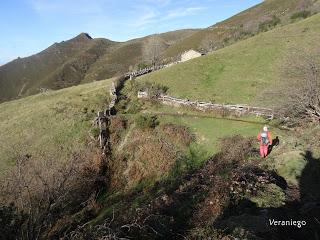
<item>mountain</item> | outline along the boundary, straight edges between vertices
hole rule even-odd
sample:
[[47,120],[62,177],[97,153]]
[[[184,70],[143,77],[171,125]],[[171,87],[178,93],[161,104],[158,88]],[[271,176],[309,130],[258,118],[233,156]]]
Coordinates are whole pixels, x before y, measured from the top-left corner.
[[[143,49],[150,41],[154,36],[150,36],[121,43],[100,38],[94,39],[85,33],[82,33],[71,40],[56,43],[39,53],[29,57],[17,59],[0,67],[0,102],[37,93],[42,89],[59,89],[87,82],[109,78],[128,71],[129,67],[136,65],[143,61]],[[193,34],[196,30],[181,30],[156,35],[164,44],[165,48]]]
[[320,0],[266,0],[261,3],[238,14],[230,18],[204,29],[197,32],[191,36],[171,46],[166,50],[165,55],[167,57],[174,57],[187,50],[192,49],[197,49],[204,52],[215,50],[224,47],[242,39],[248,38],[260,32],[263,32],[271,29],[278,25],[285,25],[294,21],[301,18],[320,11]]
[[[274,84],[278,79],[277,71],[283,58],[293,47],[313,49],[319,47],[318,36],[320,13],[305,20],[271,30],[214,52],[208,55],[158,71],[135,80],[135,84],[126,84],[122,92],[123,96],[117,104],[117,114],[110,119],[110,133],[111,157],[101,157],[101,152],[97,149],[99,129],[92,126],[92,121],[108,102],[108,93],[112,80],[99,81],[34,95],[0,104],[0,127],[2,131],[0,139],[0,174],[22,162],[23,174],[30,179],[24,189],[39,197],[32,206],[45,206],[44,215],[35,215],[37,227],[41,233],[39,239],[101,239],[114,230],[116,236],[137,239],[186,239],[176,237],[188,233],[191,239],[208,239],[217,234],[233,238],[268,239],[272,236],[285,240],[290,233],[290,239],[315,239],[318,223],[312,219],[318,218],[320,153],[319,142],[320,131],[319,126],[289,131],[280,128],[276,121],[268,122],[260,118],[227,116],[195,111],[190,108],[176,108],[136,99],[136,87],[144,81],[156,82],[169,87],[169,94],[204,100],[214,98],[220,102],[247,102],[258,93],[261,88]],[[255,140],[256,135],[264,124],[271,124],[273,137],[280,137],[280,143],[266,160],[262,160],[257,156],[258,144]],[[278,231],[264,226],[275,216],[279,219],[283,216],[293,219],[306,219],[310,227],[301,229],[300,235],[282,228]],[[21,190],[13,180],[12,197],[16,202]],[[131,49],[138,39],[114,50],[124,54],[126,49]],[[129,225],[136,226],[137,222],[153,228],[133,228],[129,231],[121,226]],[[54,198],[44,198],[49,190]],[[18,178],[18,184],[25,177],[15,174]],[[84,172],[78,170],[77,166],[83,166]],[[224,137],[238,135],[229,139]],[[12,193],[7,190],[0,193]]]
[[88,34],[83,33],[70,40],[54,44],[42,52],[29,57],[17,59],[0,67],[0,102],[37,93],[44,89],[59,89],[88,82],[109,78],[131,70],[151,64],[150,56],[152,49],[157,44],[158,55],[165,61],[169,62],[178,59],[181,53],[190,49],[195,49],[205,52],[216,50],[253,36],[261,32],[267,31],[279,25],[285,25],[297,19],[306,17],[320,10],[320,0],[265,0],[264,2],[226,20],[202,30],[194,29],[188,29],[153,35],[120,43],[101,38],[93,40]]
[[[304,18],[310,14],[292,11],[295,17],[288,16],[288,24],[258,34],[226,46],[202,57],[166,68],[125,83],[115,106],[115,114],[99,124],[94,124],[98,112],[105,109],[111,99],[108,90],[115,79],[93,81],[144,65],[150,58],[150,49],[164,53],[174,45],[179,46],[189,35],[197,35],[194,30],[154,35],[121,43],[103,39],[93,39],[87,34],[81,34],[75,38],[52,46],[40,53],[30,57],[13,61],[1,68],[0,89],[7,98],[31,94],[41,87],[59,89],[0,103],[0,219],[11,220],[1,222],[0,239],[189,239],[319,239],[320,199],[320,127],[318,123],[290,126],[291,130],[283,127],[284,122],[277,118],[271,121],[258,117],[235,115],[227,111],[205,112],[186,107],[168,106],[136,97],[138,90],[150,86],[157,92],[167,87],[169,95],[197,100],[215,101],[219,103],[246,103],[252,105],[270,106],[269,101],[277,103],[280,97],[271,99],[265,97],[263,102],[257,101],[257,96],[266,89],[288,79],[278,74],[287,56],[298,51],[314,51],[319,49],[320,13],[299,21],[290,19]],[[263,125],[269,125],[274,140],[267,159],[259,158],[259,144],[255,138]],[[270,0],[245,12],[244,15],[263,7],[290,2]],[[105,154],[99,148],[99,133],[105,134],[109,138]],[[273,219],[284,220],[293,226],[270,226]],[[252,15],[252,20],[260,17]],[[6,89],[13,94],[5,93]]]

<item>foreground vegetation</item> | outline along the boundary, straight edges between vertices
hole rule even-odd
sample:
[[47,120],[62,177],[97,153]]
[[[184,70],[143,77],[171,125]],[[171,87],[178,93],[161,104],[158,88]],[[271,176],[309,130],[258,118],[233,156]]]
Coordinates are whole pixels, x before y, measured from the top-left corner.
[[[320,128],[314,113],[306,114],[310,108],[318,108],[317,95],[319,88],[317,71],[312,72],[312,98],[303,98],[303,108],[293,112],[289,107],[287,114],[294,113],[285,121],[281,119],[269,121],[257,117],[239,116],[225,110],[213,112],[200,112],[190,108],[177,108],[161,105],[152,97],[167,92],[172,95],[221,102],[240,102],[264,106],[281,100],[268,98],[263,94],[258,99],[261,89],[277,86],[276,82],[282,80],[280,66],[287,52],[295,46],[302,46],[313,49],[317,46],[316,35],[320,20],[318,14],[305,20],[252,38],[218,51],[208,56],[153,73],[137,80],[128,81],[121,90],[115,109],[116,115],[110,119],[107,132],[110,136],[110,149],[104,154],[97,148],[97,130],[92,125],[92,120],[108,101],[109,90],[112,79],[57,91],[51,91],[0,105],[0,126],[2,130],[0,141],[1,176],[0,181],[0,237],[7,239],[180,239],[315,239],[319,239],[320,165]],[[256,135],[266,123],[279,144],[270,145],[268,158],[260,159]],[[290,219],[308,222],[306,227],[268,227],[269,219]],[[150,90],[152,98],[147,100],[137,99],[138,89]],[[292,78],[304,86],[302,80],[310,80],[310,72],[304,71],[303,78]],[[279,21],[275,18],[263,26],[268,28]],[[284,123],[292,128],[283,128]],[[320,63],[311,61],[316,67]],[[269,5],[275,1],[265,1]]]

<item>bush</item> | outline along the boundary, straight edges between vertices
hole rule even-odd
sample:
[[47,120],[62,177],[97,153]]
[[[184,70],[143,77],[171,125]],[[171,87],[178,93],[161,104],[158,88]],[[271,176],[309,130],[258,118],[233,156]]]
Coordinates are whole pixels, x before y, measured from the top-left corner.
[[221,153],[222,153],[221,157],[228,162],[236,162],[244,160],[254,155],[255,149],[255,140],[251,138],[247,138],[243,137],[240,135],[234,135],[236,136],[222,138],[221,141]]
[[281,23],[281,19],[276,16],[273,16],[272,19],[266,21],[259,24],[259,30],[260,32],[264,32],[269,30],[273,28],[279,24]]
[[166,93],[168,89],[169,88],[163,85],[154,83],[146,82],[145,82],[138,87],[140,91],[144,91],[148,92],[150,98],[154,98]]
[[142,104],[138,101],[134,100],[131,100],[128,104],[126,113],[133,114],[137,114],[142,108]]
[[135,120],[137,127],[142,129],[155,128],[159,123],[156,116],[142,115],[138,115]]
[[309,11],[304,10],[302,11],[297,12],[293,14],[292,13],[291,19],[293,20],[300,19],[304,19],[309,17],[310,15],[311,17],[311,12]]
[[127,129],[128,123],[127,119],[125,117],[121,116],[117,115],[119,116],[114,116],[111,121],[109,128],[111,136],[111,143],[112,145],[116,145],[120,143],[123,132]]
[[139,68],[137,69],[144,69],[148,67],[148,64],[144,62],[140,63],[139,63],[137,67]]
[[189,146],[195,139],[195,137],[190,131],[187,127],[183,126],[176,125],[172,124],[166,124],[161,127],[163,131],[169,138],[171,140],[178,145],[178,144],[182,144],[184,146]]

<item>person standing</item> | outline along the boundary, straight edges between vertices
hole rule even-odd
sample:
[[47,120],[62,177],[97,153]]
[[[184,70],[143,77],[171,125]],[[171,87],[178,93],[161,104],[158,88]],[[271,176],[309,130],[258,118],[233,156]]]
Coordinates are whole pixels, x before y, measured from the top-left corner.
[[270,130],[269,132],[267,126],[264,126],[263,129],[263,131],[258,134],[257,138],[260,143],[260,154],[261,158],[263,158],[267,157],[268,153],[268,146],[271,145],[272,145],[272,138]]

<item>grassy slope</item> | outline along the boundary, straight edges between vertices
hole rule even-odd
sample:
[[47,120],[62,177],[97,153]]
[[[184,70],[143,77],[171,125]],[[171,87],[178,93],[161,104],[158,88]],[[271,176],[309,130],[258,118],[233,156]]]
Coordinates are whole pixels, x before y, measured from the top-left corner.
[[[128,71],[130,66],[134,66],[142,62],[142,50],[150,36],[121,43],[115,42],[105,39],[92,39],[86,34],[83,33],[72,39],[54,44],[45,50],[39,53],[29,57],[17,59],[7,64],[0,67],[0,102],[16,98],[22,96],[26,96],[40,92],[38,88],[60,89],[88,82],[110,78],[118,74],[124,73]],[[166,47],[180,41],[198,31],[188,29],[159,34],[159,38],[166,43]]]
[[279,78],[279,70],[282,61],[288,53],[298,48],[300,49],[307,48],[312,49],[319,45],[320,13],[303,21],[285,26],[256,36],[215,52],[209,55],[159,71],[141,78],[141,81],[148,81],[160,83],[169,87],[169,94],[176,96],[210,101],[215,101],[221,103],[246,103],[256,105],[267,105],[267,102],[259,103],[256,98],[260,92],[275,85]]
[[[211,156],[216,153],[219,149],[218,143],[220,138],[239,134],[240,135],[248,137],[255,137],[265,123],[266,125],[266,121],[260,118],[252,117],[236,118],[231,116],[224,119],[221,117],[210,114],[183,108],[174,108],[163,105],[165,106],[160,106],[148,108],[147,112],[155,114],[158,114],[160,122],[164,123],[168,122],[189,127],[190,130],[195,134],[197,143],[202,146],[209,156]],[[283,135],[286,133],[274,127],[272,130],[277,135]]]
[[[80,151],[86,148],[91,127],[92,121],[97,111],[102,109],[106,99],[111,80],[101,81],[69,88],[28,97],[22,99],[0,104],[0,126],[1,130],[0,137],[0,172],[14,163],[14,155],[18,153],[36,155],[42,153],[43,157],[48,156],[55,156],[57,160],[65,161],[74,152]],[[88,113],[85,113],[84,108],[88,108]],[[95,113],[90,112],[94,109]]]
[[316,12],[319,7],[319,3],[311,0],[267,0],[232,17],[200,31],[187,38],[182,41],[171,46],[166,50],[165,55],[167,57],[173,57],[189,49],[201,49],[204,47],[203,42],[207,39],[213,40],[215,46],[220,47],[224,46],[226,44],[225,39],[230,39],[237,40],[236,35],[240,33],[257,33],[259,26],[259,24],[276,16],[280,18],[283,25],[287,24],[292,14],[303,9],[309,9]]

